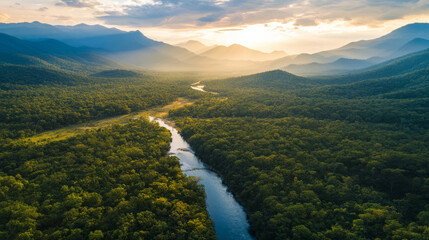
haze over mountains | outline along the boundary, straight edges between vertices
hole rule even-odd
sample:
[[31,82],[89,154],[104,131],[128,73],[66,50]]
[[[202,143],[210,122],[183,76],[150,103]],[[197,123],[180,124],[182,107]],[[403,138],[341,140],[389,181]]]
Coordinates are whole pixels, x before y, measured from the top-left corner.
[[[344,73],[361,69],[415,52],[429,48],[429,23],[418,23],[407,25],[377,39],[354,42],[337,49],[311,54],[303,54],[288,56],[283,52],[264,53],[236,44],[229,46],[208,46],[196,41],[189,41],[175,46],[162,42],[153,40],[138,31],[127,32],[113,28],[108,28],[98,25],[55,26],[38,22],[31,23],[20,23],[0,24],[1,42],[2,62],[19,63],[20,61],[35,62],[47,65],[55,59],[67,62],[86,61],[91,65],[101,65],[112,66],[121,64],[136,68],[175,71],[210,71],[238,73],[252,73],[280,68],[298,75],[316,75]],[[84,54],[92,57],[85,59],[78,59]],[[66,59],[65,54],[72,56]],[[14,52],[10,49],[19,49]],[[9,56],[13,53],[14,57]]]
[[338,74],[347,72],[372,66],[373,65],[382,62],[384,58],[375,58],[377,57],[365,60],[345,58],[339,58],[339,59],[329,63],[322,63],[314,62],[306,64],[291,64],[284,68],[284,70],[295,73],[295,74],[312,75]]
[[121,65],[113,61],[94,52],[93,49],[85,47],[72,47],[62,42],[56,40],[50,39],[35,41],[21,40],[12,36],[0,33],[0,63],[4,63],[20,65],[38,66],[52,68],[61,68],[67,70],[90,71],[92,68],[92,71],[108,67],[120,67]]
[[251,49],[238,44],[233,44],[229,46],[217,45],[209,46],[205,45],[200,42],[193,40],[183,43],[177,45],[202,56],[222,60],[251,61],[266,61],[278,59],[287,55],[284,51],[274,51],[270,53],[267,53]]
[[189,40],[189,41],[178,44],[175,46],[181,47],[187,49],[192,52],[197,53],[195,54],[200,54],[204,52],[217,46],[219,45],[209,46],[208,46],[198,41],[194,40]]
[[[296,74],[307,74],[304,69],[311,69],[312,65],[306,65],[316,63],[328,65],[318,65],[319,71],[313,71],[311,75],[323,74],[336,69],[334,68],[349,70],[358,69],[365,65],[369,66],[384,61],[403,56],[407,54],[422,50],[429,48],[428,40],[429,38],[429,24],[425,23],[416,23],[404,26],[386,35],[376,39],[370,40],[364,40],[350,43],[340,48],[313,54],[302,54],[297,56],[284,58],[275,62],[274,65],[279,67],[284,66],[286,71],[290,71]],[[345,59],[353,59],[366,61],[366,63],[361,61],[358,65],[355,61],[350,61],[351,64],[344,64]],[[334,62],[343,57],[342,61],[337,63]],[[299,64],[302,66],[291,65],[289,64]]]
[[47,39],[45,38],[57,39],[66,42],[71,39],[80,39],[98,36],[103,36],[124,33],[126,32],[115,28],[109,28],[99,25],[94,25],[80,24],[73,26],[54,25],[46,24],[36,21],[31,23],[26,22],[18,23],[0,23],[0,32],[11,35],[19,38],[31,40],[38,39]]
[[[16,24],[0,24],[0,211],[0,239],[196,239],[215,240],[215,233],[238,233],[249,237],[234,237],[226,239],[262,240],[283,239],[427,239],[429,231],[428,205],[429,187],[429,137],[429,73],[428,24],[414,24],[406,26],[378,39],[353,43],[331,51],[282,57],[285,53],[262,53],[239,45],[225,46],[207,46],[195,41],[175,46],[151,39],[139,31],[128,32],[96,26],[53,26],[36,22]],[[180,131],[170,133],[146,118],[150,115],[169,119]],[[200,175],[191,174],[207,170],[204,166],[217,171],[221,177],[213,180],[226,185],[213,192],[213,185],[206,184],[210,171]],[[227,212],[235,214],[227,218],[243,224],[239,231],[234,227],[226,232],[220,225],[234,225],[209,217],[217,215],[225,217]],[[211,203],[217,202],[221,193],[232,197],[216,206],[226,206],[227,211],[211,210]],[[285,68],[307,75],[332,74],[328,76],[308,77],[273,68]],[[194,166],[176,158],[183,156],[192,161],[205,161]],[[208,92],[194,91],[195,82],[203,84]],[[186,156],[181,153],[191,148],[196,152]],[[185,144],[177,150],[176,140]],[[201,176],[200,180],[186,178],[192,176]],[[241,210],[239,218],[235,218],[237,208]],[[229,205],[238,201],[232,211]]]

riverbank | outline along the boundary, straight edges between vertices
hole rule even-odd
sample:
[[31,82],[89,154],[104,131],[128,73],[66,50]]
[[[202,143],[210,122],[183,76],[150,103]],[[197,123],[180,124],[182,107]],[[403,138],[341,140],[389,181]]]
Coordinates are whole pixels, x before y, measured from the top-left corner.
[[219,93],[215,92],[207,91],[203,88],[205,88],[205,85],[201,85],[200,83],[202,82],[200,81],[197,82],[192,84],[191,87],[194,90],[203,92],[212,94],[216,95]]
[[80,124],[72,125],[66,127],[48,131],[40,133],[28,138],[25,138],[24,141],[28,141],[33,142],[37,144],[45,144],[50,142],[63,140],[72,137],[76,136],[83,133],[88,130],[94,130],[107,127],[116,124],[126,124],[129,120],[139,118],[148,118],[149,116],[153,116],[158,118],[162,118],[166,116],[170,110],[193,104],[194,102],[188,99],[184,98],[178,98],[177,100],[168,105],[153,108],[135,112],[129,114],[103,119],[99,120],[95,120]]
[[206,192],[206,201],[207,209],[214,224],[216,235],[219,240],[253,240],[253,237],[248,233],[249,225],[247,219],[247,215],[243,208],[236,200],[234,196],[223,182],[222,178],[207,165],[205,164],[195,155],[190,146],[179,133],[177,129],[173,127],[163,119],[150,117],[150,121],[154,121],[171,132],[172,138],[170,145],[169,155],[178,157],[181,164],[181,169],[184,174],[188,176],[197,177],[204,188]]

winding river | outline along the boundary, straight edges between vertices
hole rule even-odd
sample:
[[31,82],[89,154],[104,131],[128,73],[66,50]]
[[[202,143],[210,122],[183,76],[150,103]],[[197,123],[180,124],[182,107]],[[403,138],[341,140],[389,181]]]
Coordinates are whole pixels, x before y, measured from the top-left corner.
[[208,91],[207,91],[204,89],[205,85],[201,85],[200,82],[202,81],[199,81],[191,85],[191,88],[194,90],[203,92],[213,94],[215,95],[219,93]]
[[204,186],[207,197],[206,200],[207,209],[214,224],[216,235],[219,240],[249,240],[254,238],[248,232],[249,225],[243,208],[234,198],[232,194],[228,191],[226,186],[222,184],[222,180],[217,174],[210,170],[195,156],[187,142],[182,137],[175,128],[168,125],[161,119],[156,119],[150,116],[150,121],[156,121],[160,126],[164,127],[170,131],[172,135],[172,141],[170,147],[170,154],[178,157],[180,160],[182,172],[186,175],[201,178],[200,183]]

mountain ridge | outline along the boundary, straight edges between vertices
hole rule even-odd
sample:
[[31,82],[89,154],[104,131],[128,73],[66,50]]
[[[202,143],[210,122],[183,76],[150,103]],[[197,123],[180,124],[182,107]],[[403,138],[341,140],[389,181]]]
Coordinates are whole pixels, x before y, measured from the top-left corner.
[[301,54],[293,56],[288,56],[284,58],[273,61],[270,66],[279,68],[283,68],[291,64],[308,64],[313,62],[323,64],[329,63],[335,61],[340,58],[358,59],[363,60],[375,57],[381,57],[388,60],[402,56],[412,52],[402,52],[403,55],[399,54],[394,55],[398,50],[411,41],[416,38],[429,39],[429,23],[415,23],[406,25],[394,30],[391,32],[378,38],[367,40],[362,40],[349,43],[339,48],[320,52],[313,54]]
[[218,45],[214,45],[210,46],[204,44],[199,41],[195,40],[188,40],[188,41],[177,44],[176,45],[176,46],[184,48],[194,53],[199,54],[200,54]]
[[[24,23],[0,24],[0,32],[13,32],[24,39],[29,38],[40,41],[52,37],[73,47],[85,47],[90,48],[92,52],[135,67],[161,70],[166,68],[181,71],[230,71],[246,73],[271,70],[279,68],[285,69],[298,68],[297,64],[311,64],[307,66],[298,66],[303,69],[308,68],[307,72],[303,71],[290,71],[299,74],[307,75],[312,68],[321,68],[319,72],[311,72],[311,75],[326,74],[330,71],[334,73],[341,73],[353,71],[367,67],[382,60],[374,61],[375,57],[389,60],[425,48],[427,43],[423,40],[418,41],[413,39],[429,39],[429,24],[423,23],[409,24],[397,29],[386,35],[375,39],[358,41],[347,44],[337,49],[311,54],[302,54],[283,57],[286,53],[282,52],[263,53],[237,44],[229,46],[208,46],[196,41],[187,41],[199,48],[210,47],[198,55],[184,46],[175,46],[148,38],[139,31],[126,32],[115,28],[107,28],[101,25],[92,25],[80,24],[72,26],[51,25],[38,22],[32,23]],[[351,59],[348,65],[338,59]],[[321,64],[328,64],[326,68],[322,70]]]
[[244,46],[237,44],[233,44],[229,46],[216,46],[200,54],[202,56],[211,57],[209,58],[224,60],[238,60],[238,61],[242,60],[263,61],[268,61],[277,59],[286,56],[286,52],[276,51],[269,53],[267,53],[248,48]]
[[70,46],[58,40],[50,39],[35,41],[23,40],[6,34],[0,33],[0,63],[16,64],[17,65],[26,65],[41,66],[53,68],[60,68],[73,71],[76,70],[83,71],[81,70],[87,71],[91,68],[98,68],[119,67],[120,65],[102,56],[97,54],[91,48],[78,48]]
[[358,82],[364,80],[368,80],[382,78],[386,78],[410,73],[416,71],[424,70],[429,68],[429,49],[425,50],[387,61],[356,72],[351,73],[337,76],[329,77],[329,80],[325,79],[319,79],[321,83],[328,84],[345,84]]

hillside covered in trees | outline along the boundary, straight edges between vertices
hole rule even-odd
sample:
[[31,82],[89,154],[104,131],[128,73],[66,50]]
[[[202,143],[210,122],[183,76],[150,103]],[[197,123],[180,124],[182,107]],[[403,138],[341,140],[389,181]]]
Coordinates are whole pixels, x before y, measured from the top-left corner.
[[169,131],[145,120],[136,120],[123,126],[118,125],[96,131],[91,131],[77,137],[44,145],[30,145],[2,147],[0,159],[0,239],[215,239],[211,222],[205,208],[204,191],[196,181],[184,176],[180,169],[178,160],[174,157],[167,157],[170,139]]
[[[386,76],[384,66],[379,67],[380,71],[371,70],[372,78],[355,79],[350,83],[329,84],[330,79],[305,79],[279,71],[271,72],[245,77],[203,82],[208,90],[220,93],[200,100],[194,105],[170,111],[170,115],[200,158],[220,174],[249,214],[251,232],[261,239],[429,239],[429,164],[429,107],[427,70],[429,65],[406,69],[410,58],[388,64],[399,64],[402,68],[400,75]],[[366,76],[367,71],[354,76]]]
[[97,119],[116,116],[169,104],[179,97],[198,98],[201,94],[187,87],[195,80],[160,74],[153,75],[121,70],[105,71],[92,76],[50,68],[6,64],[0,67],[0,239],[15,239],[215,239],[215,233],[206,208],[204,189],[196,180],[185,176],[181,172],[178,159],[167,155],[170,143],[170,134],[167,130],[145,120],[134,120],[96,130],[88,130],[82,134],[62,140],[35,142],[26,141],[24,138],[49,130]]
[[[180,97],[197,102],[182,108],[171,110],[169,115],[198,156],[222,177],[224,182],[244,207],[248,215],[252,234],[258,239],[429,239],[429,60],[427,50],[385,62],[362,71],[338,76],[306,78],[278,70],[246,76],[210,81],[201,80],[198,73],[155,72],[122,70],[120,65],[83,47],[74,47],[55,40],[28,41],[0,33],[0,130],[0,239],[215,239],[213,224],[206,209],[204,189],[197,179],[186,177],[181,171],[178,159],[168,155],[170,135],[168,131],[144,119],[136,119],[74,135],[61,140],[32,142],[25,139],[47,131],[168,105]],[[207,90],[218,94],[203,93],[191,89],[190,85],[200,80]],[[113,47],[128,48],[127,41],[115,46],[118,38],[114,37],[106,40]],[[140,32],[129,33],[141,40],[147,40]]]
[[140,110],[144,110],[156,106],[166,105],[181,96],[191,98],[196,98],[199,94],[187,86],[192,80],[183,81],[179,79],[169,80],[171,77],[155,76],[126,72],[129,77],[118,77],[110,72],[109,78],[106,72],[99,73],[106,77],[91,77],[68,72],[36,67],[20,66],[9,66],[0,66],[0,135],[3,140],[9,138],[28,137],[40,132],[78,123],[82,123],[89,120],[121,115]]

